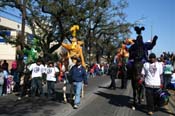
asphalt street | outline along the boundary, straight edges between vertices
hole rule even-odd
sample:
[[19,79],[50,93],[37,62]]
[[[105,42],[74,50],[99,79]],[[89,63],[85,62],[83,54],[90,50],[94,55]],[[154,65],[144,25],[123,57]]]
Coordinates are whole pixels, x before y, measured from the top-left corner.
[[[101,87],[104,89],[100,89],[94,93],[94,94],[88,102],[89,103],[85,102],[87,103],[81,108],[77,110],[79,111],[75,111],[68,116],[147,116],[147,110],[145,102],[142,102],[139,106],[138,104],[135,111],[134,111],[131,109],[132,105],[132,94],[131,85],[129,81],[128,85],[128,89],[120,89],[119,86],[118,87],[116,90],[109,90],[105,87]],[[168,106],[162,107],[158,110],[160,111],[156,111],[153,116],[174,116],[173,109],[172,110],[169,104]],[[120,84],[120,80],[117,80],[117,85],[121,85]]]
[[[17,96],[13,94],[6,96],[0,97],[0,116],[12,116],[10,115],[17,116],[147,116],[147,112],[145,102],[144,102],[137,106],[135,111],[134,112],[131,108],[132,104],[132,90],[131,85],[129,80],[127,89],[120,89],[120,80],[116,78],[117,89],[115,90],[110,90],[106,87],[110,85],[110,79],[109,77],[104,75],[105,76],[99,76],[94,78],[90,78],[89,81],[88,87],[85,88],[85,97],[81,99],[81,104],[79,108],[77,109],[73,109],[72,105],[70,102],[65,104],[64,102],[63,104],[62,89],[61,91],[62,84],[57,84],[56,90],[57,90],[56,98],[52,100],[48,100],[46,97],[42,98],[38,97],[34,98],[29,97],[25,98],[24,96],[21,101],[17,100]],[[175,114],[175,109],[174,100],[170,98],[170,102],[167,106],[160,108],[160,110],[155,112],[153,116],[174,116]],[[69,95],[69,92],[66,93]]]

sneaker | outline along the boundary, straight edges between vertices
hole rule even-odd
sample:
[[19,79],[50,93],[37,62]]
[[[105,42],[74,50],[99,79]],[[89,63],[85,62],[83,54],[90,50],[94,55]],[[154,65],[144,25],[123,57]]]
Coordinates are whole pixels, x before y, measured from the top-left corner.
[[18,97],[18,100],[21,100],[21,97]]
[[135,110],[135,108],[136,107],[132,106],[132,110]]
[[2,96],[7,96],[7,94],[2,94]]
[[149,110],[148,115],[153,115],[153,113],[154,112],[150,111]]
[[78,109],[78,105],[75,104],[74,107],[74,109]]
[[25,97],[29,97],[28,93],[27,95],[26,93]]

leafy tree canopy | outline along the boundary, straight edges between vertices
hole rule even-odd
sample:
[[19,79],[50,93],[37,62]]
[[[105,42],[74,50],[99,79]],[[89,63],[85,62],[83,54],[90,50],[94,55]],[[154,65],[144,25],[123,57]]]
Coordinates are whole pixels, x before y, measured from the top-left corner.
[[[84,50],[84,54],[91,53],[98,55],[97,58],[104,55],[113,56],[111,55],[115,53],[116,49],[120,42],[120,40],[128,36],[130,32],[130,28],[134,25],[126,21],[126,15],[123,11],[128,5],[127,0],[118,0],[118,4],[112,4],[112,0],[54,0],[12,0],[14,1],[8,0],[1,0],[0,5],[1,7],[8,6],[15,8],[22,12],[26,13],[25,21],[31,28],[34,37],[38,40],[35,44],[40,47],[39,49],[43,51],[45,56],[52,53],[61,46],[61,43],[66,39],[70,41],[72,37],[69,29],[71,26],[76,24],[80,26],[80,29],[77,34],[77,39],[82,40],[85,42]],[[24,4],[22,3],[25,1],[26,3],[26,11],[23,11]],[[12,43],[17,44],[16,41]],[[29,44],[25,46],[30,46]]]

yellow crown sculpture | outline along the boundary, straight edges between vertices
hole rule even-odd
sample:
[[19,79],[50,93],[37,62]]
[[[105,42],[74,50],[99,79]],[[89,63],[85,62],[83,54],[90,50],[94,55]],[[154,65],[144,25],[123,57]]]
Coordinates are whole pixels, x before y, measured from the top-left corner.
[[70,29],[71,33],[72,31],[72,36],[75,37],[76,37],[76,33],[79,29],[79,25],[73,25]]

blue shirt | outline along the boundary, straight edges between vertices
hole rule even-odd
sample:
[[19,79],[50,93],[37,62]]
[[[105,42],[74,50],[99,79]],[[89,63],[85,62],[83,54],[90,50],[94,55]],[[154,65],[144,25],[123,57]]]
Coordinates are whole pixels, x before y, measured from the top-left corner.
[[3,71],[5,79],[9,78],[8,77],[8,72],[5,70]]
[[71,68],[70,73],[70,75],[74,83],[75,82],[80,82],[84,81],[85,84],[89,83],[87,81],[87,75],[86,71],[84,67],[80,65],[81,66],[75,65]]

